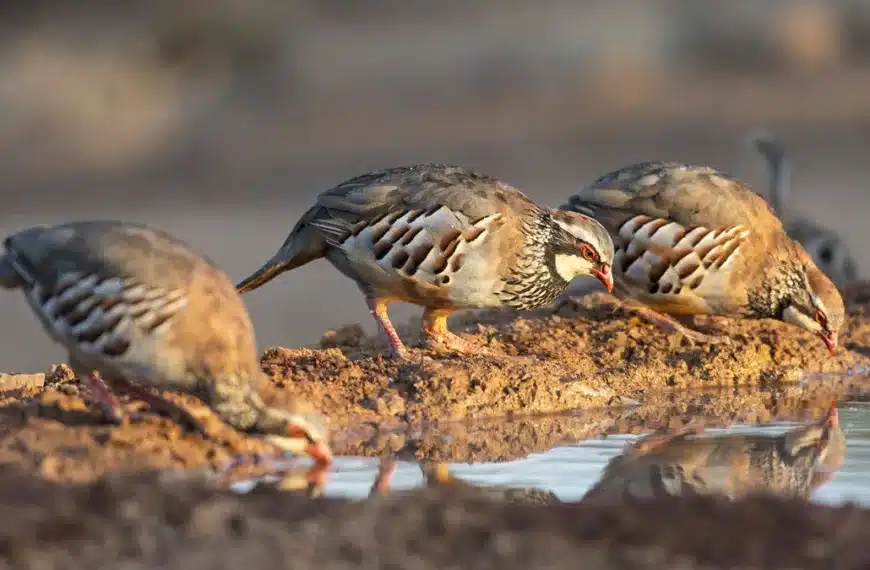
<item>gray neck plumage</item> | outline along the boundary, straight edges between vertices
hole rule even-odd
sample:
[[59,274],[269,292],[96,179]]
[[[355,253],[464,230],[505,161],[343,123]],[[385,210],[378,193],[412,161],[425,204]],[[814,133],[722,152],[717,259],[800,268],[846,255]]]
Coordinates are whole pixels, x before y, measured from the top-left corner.
[[801,291],[807,288],[806,269],[801,265],[793,263],[771,263],[767,272],[756,288],[748,297],[748,306],[747,317],[781,319],[785,308],[790,304],[795,291]]
[[522,233],[525,237],[522,252],[517,258],[510,273],[505,280],[505,287],[500,296],[502,303],[508,307],[520,310],[529,310],[539,308],[550,304],[567,289],[568,283],[556,272],[552,237],[553,223],[548,212],[542,211],[523,225]]
[[803,496],[807,495],[810,491],[817,455],[809,448],[799,450],[796,454],[789,453],[784,447],[781,439],[777,438],[778,445],[765,452],[756,452],[750,459],[750,467],[756,470],[768,484],[772,490],[778,490]]
[[224,379],[216,382],[213,390],[211,406],[215,411],[225,422],[239,430],[249,432],[261,432],[279,420],[266,405],[251,385],[245,382]]

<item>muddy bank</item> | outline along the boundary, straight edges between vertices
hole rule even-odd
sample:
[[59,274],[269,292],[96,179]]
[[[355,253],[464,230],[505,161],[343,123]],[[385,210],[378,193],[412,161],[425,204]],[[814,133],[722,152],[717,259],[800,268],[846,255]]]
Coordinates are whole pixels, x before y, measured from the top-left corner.
[[[382,338],[365,336],[357,324],[327,333],[320,342],[323,349],[268,348],[263,356],[263,367],[271,380],[270,393],[288,390],[315,402],[337,428],[361,422],[372,422],[384,427],[406,422],[543,413],[598,406],[654,402],[663,391],[738,386],[772,386],[796,381],[814,373],[842,373],[870,365],[870,322],[866,318],[866,288],[854,291],[839,354],[830,359],[821,341],[788,325],[771,321],[736,321],[705,319],[696,328],[729,336],[732,342],[725,344],[688,346],[678,334],[664,332],[624,309],[614,307],[604,295],[591,294],[553,309],[521,314],[504,311],[466,313],[452,320],[451,328],[465,338],[487,348],[494,355],[466,357],[445,355],[433,357],[418,349],[419,362],[400,364],[379,357],[386,347]],[[413,343],[416,335],[413,323],[399,329],[402,336]]]
[[[850,317],[841,344],[846,349],[830,360],[819,341],[792,328],[772,322],[708,323],[699,328],[727,332],[733,339],[729,345],[685,346],[677,335],[670,335],[591,296],[557,309],[522,315],[494,312],[463,315],[451,325],[466,338],[485,345],[495,354],[468,358],[415,352],[422,360],[402,365],[379,357],[385,346],[379,337],[367,337],[355,325],[324,335],[322,349],[266,349],[262,365],[268,376],[261,389],[266,400],[277,405],[291,397],[303,397],[325,413],[332,428],[334,451],[340,455],[424,457],[455,461],[500,461],[518,458],[561,444],[612,433],[631,433],[676,426],[701,418],[711,426],[814,417],[834,399],[863,397],[870,392],[867,367],[870,356],[870,288],[857,287],[847,293]],[[188,408],[202,421],[208,440],[160,416],[148,415],[138,421],[117,426],[101,424],[100,415],[87,405],[87,390],[62,365],[46,374],[3,376],[0,391],[0,462],[13,463],[53,481],[84,482],[109,472],[206,466],[219,469],[236,453],[271,451],[261,441],[232,431],[194,398],[172,394],[167,396]],[[808,382],[793,382],[817,371],[831,374],[811,375]],[[415,333],[407,326],[402,334],[411,341]],[[568,416],[549,414],[574,409]],[[142,404],[125,402],[131,411]]]
[[313,499],[263,488],[242,496],[214,489],[207,483],[146,474],[133,477],[112,476],[84,486],[60,486],[33,479],[14,468],[0,469],[0,542],[3,561],[15,568],[91,568],[123,566],[127,568],[353,568],[575,568],[578,560],[588,569],[719,568],[859,568],[870,564],[870,511],[850,506],[835,509],[796,501],[757,499],[733,504],[704,498],[631,504],[613,510],[584,504],[512,505],[487,500],[473,490],[429,489],[358,502],[333,499]]

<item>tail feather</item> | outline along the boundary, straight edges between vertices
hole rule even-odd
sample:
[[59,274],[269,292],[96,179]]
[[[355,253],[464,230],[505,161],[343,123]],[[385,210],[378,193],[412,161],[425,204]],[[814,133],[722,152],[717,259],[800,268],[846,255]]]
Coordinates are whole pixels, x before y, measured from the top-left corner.
[[764,129],[757,129],[745,135],[748,145],[764,159],[769,179],[767,191],[769,201],[774,211],[782,218],[786,217],[788,202],[788,194],[790,190],[789,169],[786,150],[783,142],[771,132]]
[[283,259],[279,256],[275,256],[263,266],[248,277],[236,285],[236,289],[238,293],[243,294],[261,286],[286,270],[287,260]]
[[243,294],[259,287],[276,277],[282,273],[299,267],[325,255],[327,245],[323,238],[310,226],[305,225],[301,227],[297,226],[276,254],[264,265],[251,275],[236,285],[237,292]]
[[0,287],[7,289],[17,289],[27,285],[29,280],[24,276],[8,253],[0,258]]

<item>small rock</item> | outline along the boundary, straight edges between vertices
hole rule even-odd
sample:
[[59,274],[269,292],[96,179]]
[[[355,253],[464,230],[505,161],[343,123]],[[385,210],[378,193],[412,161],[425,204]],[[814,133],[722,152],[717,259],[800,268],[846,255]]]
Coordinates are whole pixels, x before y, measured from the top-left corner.
[[46,386],[56,386],[70,382],[75,380],[76,376],[73,370],[66,364],[63,363],[52,365],[44,376]]
[[347,347],[359,347],[366,335],[361,325],[357,324],[342,326],[336,330],[331,330],[324,333],[320,341],[321,348],[332,348],[344,346]]
[[0,373],[0,390],[4,391],[11,390],[32,389],[44,387],[45,383],[46,375],[42,374],[10,374]]

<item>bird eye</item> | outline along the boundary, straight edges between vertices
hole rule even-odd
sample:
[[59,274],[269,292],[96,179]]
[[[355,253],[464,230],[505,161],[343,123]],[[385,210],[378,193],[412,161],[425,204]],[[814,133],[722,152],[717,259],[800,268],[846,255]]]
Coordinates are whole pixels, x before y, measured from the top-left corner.
[[817,310],[814,317],[816,322],[823,326],[827,325],[826,324],[826,318],[824,314],[821,310]]
[[581,253],[584,259],[588,261],[598,263],[598,255],[589,245],[583,244],[581,247]]
[[825,263],[831,263],[833,259],[833,250],[829,247],[824,247],[819,253],[820,259]]

